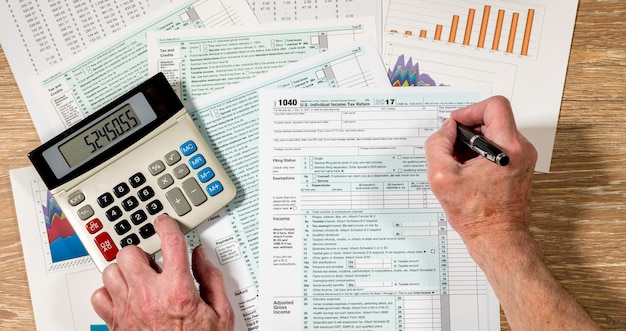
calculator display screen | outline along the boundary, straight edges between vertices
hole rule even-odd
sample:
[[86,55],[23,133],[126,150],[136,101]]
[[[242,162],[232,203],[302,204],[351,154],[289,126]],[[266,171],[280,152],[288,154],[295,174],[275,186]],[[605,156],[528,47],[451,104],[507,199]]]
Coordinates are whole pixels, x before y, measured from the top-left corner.
[[93,124],[88,128],[58,147],[61,154],[69,166],[73,167],[94,155],[97,154],[106,147],[121,140],[134,129],[143,126],[140,118],[130,104],[126,104],[106,117]]

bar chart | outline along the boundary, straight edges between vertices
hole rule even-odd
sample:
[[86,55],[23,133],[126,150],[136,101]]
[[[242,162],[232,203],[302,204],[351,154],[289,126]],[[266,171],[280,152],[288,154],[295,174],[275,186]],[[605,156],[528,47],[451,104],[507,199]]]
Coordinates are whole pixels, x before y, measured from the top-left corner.
[[407,37],[416,37],[485,50],[524,57],[534,57],[540,40],[543,11],[542,6],[531,6],[512,2],[500,1],[490,4],[480,3],[473,1],[454,1],[454,5],[441,1],[419,1],[391,0],[389,8],[385,29],[387,33],[403,35]]

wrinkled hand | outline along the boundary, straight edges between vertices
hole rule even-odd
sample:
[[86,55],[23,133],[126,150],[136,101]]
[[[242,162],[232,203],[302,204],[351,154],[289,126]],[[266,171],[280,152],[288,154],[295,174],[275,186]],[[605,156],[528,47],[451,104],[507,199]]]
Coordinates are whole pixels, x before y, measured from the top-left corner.
[[[492,97],[476,104],[455,111],[426,142],[426,153],[429,185],[440,202],[452,227],[461,235],[468,247],[483,236],[506,236],[509,231],[527,231],[531,210],[531,185],[537,153],[531,143],[518,132],[509,101],[503,97]],[[502,148],[511,160],[507,166],[499,166],[483,157],[476,157],[462,162],[458,160],[454,147],[456,138],[456,122],[474,129]]]
[[102,278],[104,286],[93,293],[91,300],[96,313],[106,322],[111,331],[118,330],[234,330],[234,315],[227,297],[221,273],[207,259],[202,246],[196,247],[192,255],[193,273],[200,285],[200,293],[196,289],[190,268],[186,241],[175,220],[163,214],[156,219],[154,225],[162,243],[163,263],[163,270],[159,270],[148,255],[136,246],[126,246],[117,254],[117,263],[109,265],[103,272]]

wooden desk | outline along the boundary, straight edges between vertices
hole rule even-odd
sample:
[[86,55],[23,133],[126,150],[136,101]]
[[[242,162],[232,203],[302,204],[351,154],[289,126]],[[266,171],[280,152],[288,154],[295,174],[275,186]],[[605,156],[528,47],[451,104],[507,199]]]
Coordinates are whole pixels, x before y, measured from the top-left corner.
[[[534,188],[532,230],[545,252],[545,260],[555,276],[604,329],[626,330],[626,219],[626,27],[623,14],[626,9],[626,0],[580,0],[567,78],[550,174],[536,174]],[[34,330],[35,327],[8,171],[30,165],[25,154],[40,143],[3,52],[0,56],[0,314],[0,330]],[[503,317],[503,330],[510,330]]]

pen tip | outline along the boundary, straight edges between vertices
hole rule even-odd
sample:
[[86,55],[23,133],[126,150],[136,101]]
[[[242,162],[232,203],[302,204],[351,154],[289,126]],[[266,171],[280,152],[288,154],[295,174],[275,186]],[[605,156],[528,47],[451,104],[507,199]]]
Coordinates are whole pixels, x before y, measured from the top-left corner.
[[438,118],[440,123],[442,123],[448,118],[441,116],[439,116]]

